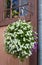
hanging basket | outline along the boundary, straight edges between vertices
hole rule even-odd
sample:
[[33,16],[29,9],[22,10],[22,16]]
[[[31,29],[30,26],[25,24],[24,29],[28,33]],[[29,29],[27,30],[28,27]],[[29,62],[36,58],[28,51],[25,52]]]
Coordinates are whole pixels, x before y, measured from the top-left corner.
[[20,20],[19,18],[19,20],[15,22],[12,24],[8,25],[8,26],[5,33],[5,49],[7,52],[8,53],[14,56],[14,55],[22,61],[24,61],[24,59],[25,59],[32,55],[32,49],[34,46],[35,42],[34,38],[35,40],[35,38],[32,25],[31,26],[31,22],[28,22],[28,23],[24,20]]

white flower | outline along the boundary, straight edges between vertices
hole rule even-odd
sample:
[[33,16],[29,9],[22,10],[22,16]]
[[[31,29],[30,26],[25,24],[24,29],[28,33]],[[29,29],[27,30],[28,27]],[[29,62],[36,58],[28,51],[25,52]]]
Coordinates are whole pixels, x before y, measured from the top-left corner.
[[11,41],[11,37],[9,36],[8,35],[6,39],[10,39]]
[[14,28],[14,26],[11,26],[10,29],[13,30]]
[[27,32],[26,37],[28,35],[29,37],[29,32]]
[[11,50],[11,48],[9,51],[10,54]]
[[21,19],[19,19],[19,22],[21,22]]
[[12,43],[11,45],[10,43],[9,48],[12,47]]
[[25,49],[28,49],[26,48],[28,47],[24,46]]
[[14,53],[18,51],[14,50]]
[[18,40],[18,44],[20,47],[21,43],[20,40]]
[[21,48],[25,47],[23,46],[25,45],[20,45]]
[[26,41],[25,37],[23,37],[23,41]]
[[14,33],[14,38],[18,37],[17,36],[17,33],[15,31]]
[[31,56],[32,54],[32,52],[30,50],[28,55]]
[[28,39],[31,40],[31,38]]
[[28,56],[25,57],[28,58]]
[[20,36],[23,37],[23,35]]
[[19,49],[20,50],[22,50],[21,46]]
[[14,44],[16,48],[18,47],[17,44]]
[[33,48],[31,46],[28,48]]
[[28,48],[29,48],[29,44],[24,45]]
[[10,41],[6,43],[9,45],[10,43]]
[[24,54],[29,54],[25,51],[23,51]]
[[17,51],[19,51],[19,48],[17,46]]
[[18,30],[18,28],[14,29],[17,30]]
[[31,32],[30,35],[31,36],[32,36]]
[[31,42],[31,46],[34,47],[34,42]]
[[22,30],[18,30],[18,34],[23,34],[23,31]]
[[14,54],[16,52],[13,51],[12,53]]
[[37,35],[37,33],[35,31],[34,33]]
[[26,55],[24,54],[22,50],[22,56]]
[[30,27],[29,23],[27,27],[30,28],[31,26]]
[[17,57],[20,58],[20,56]]
[[18,48],[17,51],[21,51],[22,49],[23,48]]
[[17,27],[19,27],[20,23],[21,22],[17,22],[16,28]]
[[13,54],[13,52],[10,53]]
[[23,30],[26,30],[28,28],[24,27]]
[[15,45],[12,45],[13,50],[15,47]]
[[33,36],[32,39],[33,40],[34,40]]
[[14,40],[15,45],[18,41],[18,39],[14,39]]

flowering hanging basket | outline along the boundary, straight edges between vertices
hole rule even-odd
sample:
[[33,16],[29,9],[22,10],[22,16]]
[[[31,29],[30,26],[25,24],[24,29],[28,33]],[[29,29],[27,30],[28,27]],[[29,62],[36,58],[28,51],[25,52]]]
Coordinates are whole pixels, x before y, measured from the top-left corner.
[[27,22],[24,20],[19,20],[9,25],[8,26],[5,32],[5,49],[9,54],[14,55],[21,60],[25,60],[23,59],[27,58],[32,55],[32,50],[31,52],[32,48],[34,48],[35,41],[34,38],[35,40],[32,24],[31,26],[31,22]]

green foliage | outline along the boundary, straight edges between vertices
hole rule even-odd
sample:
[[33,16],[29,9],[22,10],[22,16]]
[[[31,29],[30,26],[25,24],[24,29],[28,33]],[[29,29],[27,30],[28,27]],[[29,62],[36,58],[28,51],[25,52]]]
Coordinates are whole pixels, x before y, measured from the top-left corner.
[[35,43],[34,38],[34,34],[33,36],[34,32],[33,34],[33,28],[30,21],[29,23],[28,21],[28,23],[24,20],[19,20],[9,25],[8,26],[5,33],[5,48],[8,53],[14,55],[19,58],[21,59],[19,60],[24,60],[24,58],[27,58],[32,55],[32,51],[31,50],[34,46],[34,41]]
[[20,13],[15,10],[12,11],[12,16],[18,15]]

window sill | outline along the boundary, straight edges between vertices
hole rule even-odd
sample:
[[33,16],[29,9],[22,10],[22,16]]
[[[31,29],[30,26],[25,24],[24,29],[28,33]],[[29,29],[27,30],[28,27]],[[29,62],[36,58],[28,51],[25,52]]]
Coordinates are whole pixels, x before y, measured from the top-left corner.
[[0,22],[0,26],[5,26],[14,22],[19,19],[25,19],[26,21],[30,21],[31,20],[30,15],[26,15],[28,16],[19,16],[12,18],[5,18]]

